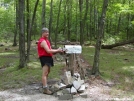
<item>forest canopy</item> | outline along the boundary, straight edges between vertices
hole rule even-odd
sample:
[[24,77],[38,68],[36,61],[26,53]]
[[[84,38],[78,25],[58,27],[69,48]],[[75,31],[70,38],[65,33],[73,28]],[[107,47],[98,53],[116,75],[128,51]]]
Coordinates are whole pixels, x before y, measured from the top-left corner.
[[[66,40],[75,41],[80,41],[82,37],[82,43],[84,43],[83,40],[84,38],[84,41],[88,41],[89,43],[95,40],[96,38],[97,33],[98,29],[98,24],[101,14],[103,0],[81,0],[81,5],[78,0],[39,0],[38,6],[36,11],[36,15],[34,20],[32,32],[32,37],[33,35],[37,36],[31,38],[37,39],[40,34],[40,28],[41,30],[43,24],[47,27],[51,29],[51,35],[52,41],[55,41],[55,34],[57,35],[57,39],[56,41],[62,41]],[[112,44],[119,41],[131,39],[134,35],[134,1],[132,0],[112,0],[110,1],[109,2],[106,17],[105,24],[105,28],[103,38],[103,44]],[[18,3],[16,0],[10,1],[12,0],[1,0],[0,3],[0,31],[0,35],[3,36],[8,37],[6,36],[10,35],[13,41],[15,31],[17,30],[15,26],[16,26],[17,8]],[[26,21],[28,16],[29,16],[29,20],[31,21],[36,1],[38,0],[28,0],[26,1],[25,2],[25,20]],[[81,20],[82,27],[81,29],[80,27],[80,22]],[[80,30],[82,29],[82,35],[80,35]],[[26,5],[28,1],[29,1],[29,6]],[[43,10],[43,5],[45,4],[45,8]],[[27,11],[27,7],[29,7],[29,12]],[[25,22],[25,26],[28,24]],[[45,1],[46,3],[42,3]],[[45,14],[43,17],[43,13]],[[51,26],[50,28],[50,24],[51,22]],[[25,33],[27,33],[26,30]]]

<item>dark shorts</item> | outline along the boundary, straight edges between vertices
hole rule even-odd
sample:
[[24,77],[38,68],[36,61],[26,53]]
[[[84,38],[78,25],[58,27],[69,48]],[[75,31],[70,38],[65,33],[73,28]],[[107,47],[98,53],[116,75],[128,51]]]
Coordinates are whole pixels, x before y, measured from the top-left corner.
[[47,56],[43,56],[39,58],[41,63],[42,68],[45,64],[46,65],[50,67],[54,66],[53,59],[52,57]]

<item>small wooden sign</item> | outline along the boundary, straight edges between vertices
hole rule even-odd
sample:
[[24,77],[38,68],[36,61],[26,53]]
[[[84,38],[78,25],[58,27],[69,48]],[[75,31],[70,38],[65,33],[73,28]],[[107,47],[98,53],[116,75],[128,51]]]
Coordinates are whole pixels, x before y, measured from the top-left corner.
[[75,54],[80,54],[82,51],[82,47],[79,45],[65,45],[66,53],[70,54],[77,53]]

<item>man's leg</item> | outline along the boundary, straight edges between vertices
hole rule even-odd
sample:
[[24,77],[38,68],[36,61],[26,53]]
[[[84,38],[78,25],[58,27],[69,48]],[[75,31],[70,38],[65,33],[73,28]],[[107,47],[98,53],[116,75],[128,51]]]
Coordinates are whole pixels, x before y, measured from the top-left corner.
[[43,66],[42,79],[42,80],[44,91],[43,93],[48,94],[52,94],[51,90],[50,92],[47,86],[47,78],[50,71],[50,68],[46,65],[44,66]]

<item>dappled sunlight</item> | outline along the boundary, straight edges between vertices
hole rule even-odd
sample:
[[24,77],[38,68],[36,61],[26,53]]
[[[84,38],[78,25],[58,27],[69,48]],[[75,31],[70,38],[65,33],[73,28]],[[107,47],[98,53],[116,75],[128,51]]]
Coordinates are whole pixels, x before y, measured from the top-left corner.
[[29,68],[41,68],[41,66],[39,62],[31,62],[27,64]]
[[130,72],[134,71],[134,66],[125,66],[121,68],[128,71],[132,71]]
[[15,53],[8,52],[4,53],[0,53],[0,55],[6,55],[17,54]]

